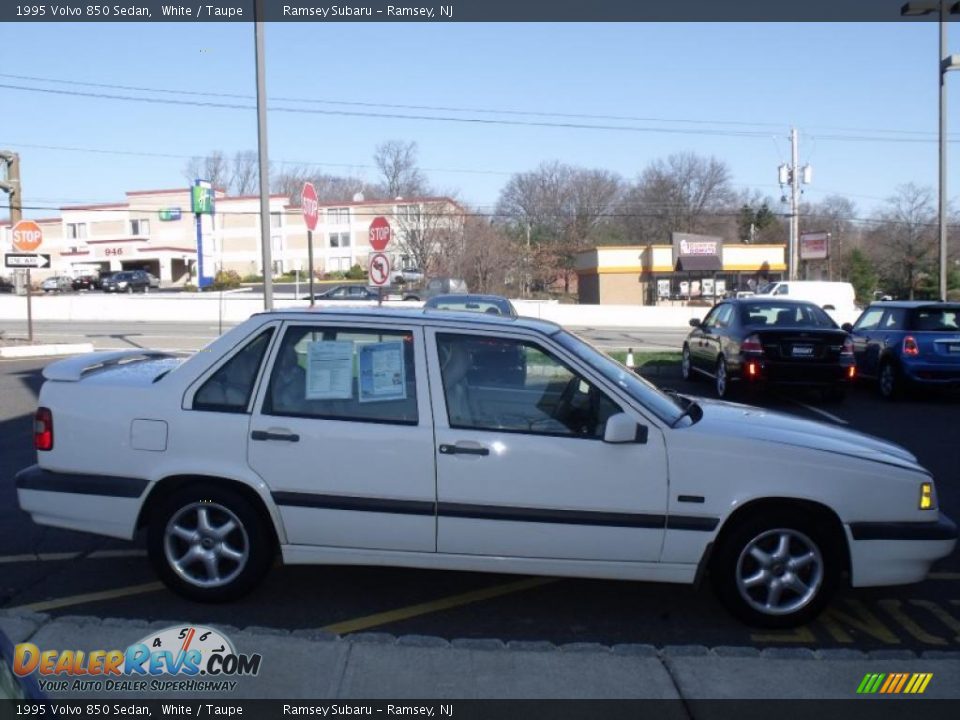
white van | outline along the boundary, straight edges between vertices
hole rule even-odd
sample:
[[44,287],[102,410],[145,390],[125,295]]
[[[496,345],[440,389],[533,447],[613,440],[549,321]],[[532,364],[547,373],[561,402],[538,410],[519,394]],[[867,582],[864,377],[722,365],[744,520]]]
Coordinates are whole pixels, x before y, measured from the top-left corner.
[[759,296],[775,296],[812,302],[825,310],[840,324],[844,322],[855,322],[861,311],[855,302],[855,292],[852,284],[845,282],[813,281],[782,281],[767,284],[757,291]]

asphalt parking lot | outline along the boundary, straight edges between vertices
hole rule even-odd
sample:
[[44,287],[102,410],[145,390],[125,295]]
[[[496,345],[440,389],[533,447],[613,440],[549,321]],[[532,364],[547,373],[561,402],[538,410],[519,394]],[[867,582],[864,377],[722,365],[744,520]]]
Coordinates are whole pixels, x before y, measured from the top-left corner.
[[[724,612],[707,586],[697,589],[683,586],[357,567],[276,567],[261,587],[238,603],[216,606],[193,604],[161,588],[144,555],[142,537],[131,543],[36,526],[16,506],[13,473],[35,461],[30,429],[44,361],[0,361],[0,608],[42,611],[56,616],[78,615],[296,629],[322,628],[343,634],[363,631],[509,640],[615,643],[836,647],[867,649],[958,650],[960,642],[960,553],[938,563],[930,580],[916,586],[842,591],[824,616],[807,627],[787,632],[756,632],[739,624]],[[960,396],[921,396],[894,405],[881,401],[870,386],[856,388],[843,404],[822,405],[816,395],[774,395],[759,398],[760,405],[846,426],[898,442],[910,449],[937,478],[941,507],[956,520],[960,513]],[[708,383],[686,383],[669,373],[651,379],[682,392],[710,394]],[[744,457],[743,472],[762,472]]]

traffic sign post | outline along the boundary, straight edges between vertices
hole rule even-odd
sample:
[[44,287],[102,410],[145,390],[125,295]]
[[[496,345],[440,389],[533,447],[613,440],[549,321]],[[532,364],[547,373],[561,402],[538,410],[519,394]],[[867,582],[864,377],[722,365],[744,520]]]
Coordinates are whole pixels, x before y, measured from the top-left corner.
[[312,183],[308,182],[304,184],[301,196],[301,207],[305,223],[307,227],[308,261],[309,288],[310,306],[314,306],[314,279],[313,232],[317,226],[319,212],[318,197]]
[[377,252],[370,256],[368,271],[369,282],[378,288],[378,305],[382,305],[383,299],[383,287],[389,282],[390,274],[390,263],[388,257],[382,253]]
[[[378,287],[378,305],[382,305],[383,299],[383,287],[389,279],[390,269],[389,259],[383,253],[391,239],[391,226],[384,216],[376,216],[371,223],[368,232],[369,245],[377,252],[370,257],[369,266],[370,281]],[[375,278],[375,272],[379,274],[382,269],[383,279],[378,282]]]
[[[42,230],[38,224],[31,220],[21,220],[12,227],[12,240],[13,248],[20,253],[28,254],[38,250],[42,243]],[[27,315],[28,333],[28,342],[33,343],[32,308],[32,293],[30,267],[44,267],[38,264],[32,265],[19,265],[26,268]],[[46,264],[50,263],[50,255],[36,256],[35,257],[46,258]]]
[[48,267],[51,263],[51,256],[47,254],[8,253],[4,255],[5,261],[5,267],[22,269],[41,268]]

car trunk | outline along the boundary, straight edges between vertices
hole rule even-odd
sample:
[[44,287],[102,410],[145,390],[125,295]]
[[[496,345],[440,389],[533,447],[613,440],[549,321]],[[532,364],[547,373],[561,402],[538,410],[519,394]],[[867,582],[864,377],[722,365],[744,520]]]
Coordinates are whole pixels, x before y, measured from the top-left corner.
[[960,317],[960,305],[931,308],[923,307],[915,309],[910,318],[909,333],[915,340],[919,351],[918,360],[931,363],[940,363],[960,366],[960,329],[958,321]]
[[779,363],[802,365],[816,363],[831,363],[839,360],[846,334],[843,330],[835,329],[795,328],[757,329],[756,334],[760,339],[766,359]]

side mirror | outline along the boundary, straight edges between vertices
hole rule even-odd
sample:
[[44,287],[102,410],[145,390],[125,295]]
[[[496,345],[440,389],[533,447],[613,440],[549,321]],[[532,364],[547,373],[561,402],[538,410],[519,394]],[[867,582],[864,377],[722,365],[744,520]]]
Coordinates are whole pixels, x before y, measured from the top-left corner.
[[625,413],[617,413],[608,418],[603,439],[607,443],[618,444],[633,443],[646,444],[648,437],[648,426],[640,425]]
[[691,318],[689,321],[689,325],[692,327],[700,327],[702,324],[702,320],[698,318]]
[[854,328],[852,324],[848,322],[841,325],[841,329],[848,333],[852,332]]

